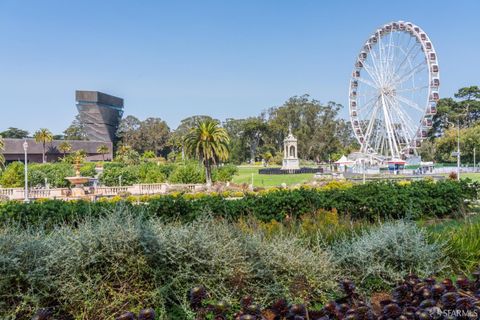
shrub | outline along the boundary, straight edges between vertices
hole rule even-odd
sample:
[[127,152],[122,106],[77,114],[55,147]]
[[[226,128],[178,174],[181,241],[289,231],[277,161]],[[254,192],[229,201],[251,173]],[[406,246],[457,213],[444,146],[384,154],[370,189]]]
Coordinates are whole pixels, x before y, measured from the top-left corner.
[[24,164],[20,162],[13,162],[6,167],[2,174],[0,178],[0,186],[7,188],[22,187],[25,175],[24,174]]
[[142,183],[160,183],[165,181],[166,179],[166,175],[162,172],[161,168],[160,170],[161,165],[151,162],[147,163],[146,163],[139,166],[139,182]]
[[[64,178],[66,177],[75,175],[75,171],[72,165],[68,163],[47,163],[43,164],[31,164],[28,166],[29,172],[29,182],[31,186],[45,186],[45,179],[47,179],[48,184],[52,187],[57,188],[66,187],[71,184]],[[86,173],[89,171],[84,171],[82,172]]]
[[193,183],[205,183],[205,175],[204,168],[197,162],[193,161],[189,161],[178,165],[173,171],[169,178],[169,182],[174,183],[182,183],[186,184]]
[[470,218],[456,222],[451,226],[438,231],[432,232],[432,239],[439,241],[445,241],[444,251],[446,256],[450,258],[451,267],[453,272],[458,273],[466,273],[474,271],[476,268],[480,267],[480,220],[477,216],[476,218]]
[[335,261],[351,275],[352,279],[367,290],[383,289],[384,284],[392,285],[410,273],[415,273],[422,277],[429,276],[442,270],[446,265],[446,261],[442,254],[442,249],[439,243],[428,243],[426,230],[417,227],[414,223],[401,220],[394,222],[388,222],[375,229],[367,230],[350,239],[340,241],[332,246],[332,250]]
[[154,306],[160,309],[182,304],[188,289],[199,284],[205,285],[213,298],[226,300],[232,304],[248,292],[260,303],[270,303],[277,295],[283,295],[294,300],[306,302],[325,302],[335,291],[335,270],[328,252],[317,247],[306,248],[296,236],[279,236],[271,240],[265,238],[260,234],[252,235],[246,234],[225,221],[206,219],[186,224],[171,223],[165,224],[156,219],[146,219],[141,216],[119,211],[98,219],[88,219],[85,223],[79,224],[74,232],[67,225],[47,233],[35,229],[19,230],[11,227],[0,229],[0,291],[2,295],[0,310],[0,318],[9,319],[19,315],[28,319],[39,307],[49,307],[57,312],[55,318],[108,319],[126,309],[137,312],[144,306]]
[[[142,197],[142,202],[128,199],[122,202],[136,212],[143,213],[151,217],[161,217],[167,219],[181,219],[185,221],[192,221],[207,212],[212,215],[233,220],[250,215],[261,221],[266,222],[273,220],[282,221],[313,213],[320,209],[329,211],[335,208],[340,216],[347,216],[355,220],[377,221],[383,219],[408,217],[412,218],[457,216],[465,212],[467,204],[465,200],[476,199],[478,190],[475,184],[469,185],[466,181],[459,182],[446,180],[441,182],[413,182],[408,185],[400,185],[392,183],[368,183],[364,185],[357,185],[344,189],[322,189],[302,188],[291,190],[279,190],[257,193],[250,193],[241,198],[233,200],[225,198],[220,194],[200,194],[191,199],[184,194],[176,194]],[[117,205],[115,201],[101,201],[93,202],[83,201],[65,202],[60,199],[26,204],[13,201],[0,204],[0,221],[21,221],[33,224],[47,224],[51,226],[67,221],[74,222],[82,219],[82,215],[103,215],[106,209],[112,210]]]
[[234,175],[238,174],[238,169],[236,166],[232,165],[225,165],[223,166],[214,168],[213,172],[212,173],[212,177],[213,181],[227,182],[231,181]]
[[123,163],[119,162],[113,162],[109,163],[105,163],[104,166],[103,172],[100,178],[100,182],[105,185],[110,186],[117,186],[120,184],[120,180],[122,181],[122,185],[131,185],[139,183],[139,167],[136,165],[127,165]]
[[[58,162],[56,163],[33,163],[28,165],[28,179],[29,185],[34,187],[39,186],[44,187],[46,179],[49,186],[53,188],[61,188],[69,186],[70,183],[64,178],[76,174],[72,164],[67,162]],[[23,186],[24,180],[24,165],[20,162],[14,162],[8,166],[0,179],[0,184],[5,187],[19,187]],[[93,177],[96,173],[94,163],[84,163],[80,170],[81,175]]]

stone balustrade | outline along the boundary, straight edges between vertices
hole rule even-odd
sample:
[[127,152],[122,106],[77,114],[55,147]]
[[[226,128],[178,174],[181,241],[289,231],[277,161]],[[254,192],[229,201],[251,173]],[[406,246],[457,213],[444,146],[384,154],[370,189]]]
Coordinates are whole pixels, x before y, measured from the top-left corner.
[[[206,187],[202,184],[178,184],[157,183],[153,184],[137,184],[130,186],[119,186],[105,187],[105,186],[94,188],[85,187],[86,193],[92,196],[107,197],[126,194],[137,195],[143,195],[166,194],[173,191],[180,191],[195,192],[203,190]],[[29,189],[28,199],[42,199],[46,198],[53,199],[59,199],[71,197],[70,189],[66,188],[55,188],[53,189]],[[24,199],[24,188],[0,188],[0,198],[6,198],[12,200],[20,200]]]

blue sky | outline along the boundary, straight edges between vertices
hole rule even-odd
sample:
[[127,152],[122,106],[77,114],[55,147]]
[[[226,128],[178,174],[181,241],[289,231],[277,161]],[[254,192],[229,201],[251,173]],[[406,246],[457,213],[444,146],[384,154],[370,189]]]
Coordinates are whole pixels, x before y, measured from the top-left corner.
[[392,20],[412,21],[422,27],[430,36],[438,54],[441,73],[441,96],[451,96],[459,87],[479,84],[480,66],[479,60],[480,44],[478,21],[480,1],[259,1],[164,1],[106,0],[100,1],[0,0],[0,131],[12,126],[33,131],[43,126],[61,134],[75,116],[74,93],[75,89],[98,90],[125,98],[125,114],[131,114],[143,119],[150,116],[163,118],[174,129],[184,117],[196,114],[208,114],[220,119],[245,117],[258,114],[266,108],[282,104],[288,97],[306,93],[323,102],[334,101],[346,105],[349,79],[355,58],[362,44],[377,27]]

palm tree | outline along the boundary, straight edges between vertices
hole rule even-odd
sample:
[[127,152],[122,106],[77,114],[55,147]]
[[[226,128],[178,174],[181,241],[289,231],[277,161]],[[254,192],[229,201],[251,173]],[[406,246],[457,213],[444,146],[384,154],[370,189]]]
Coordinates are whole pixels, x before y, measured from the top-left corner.
[[46,163],[46,143],[50,142],[53,140],[53,136],[51,132],[47,129],[46,128],[42,128],[35,132],[34,136],[35,142],[40,143],[42,143],[43,149],[42,157],[43,161],[43,163]]
[[4,148],[5,148],[5,144],[2,136],[0,134],[0,167],[4,167],[3,166],[5,162],[5,158],[3,154]]
[[109,153],[110,150],[109,149],[106,145],[102,145],[98,147],[97,150],[98,153],[102,154],[102,160],[105,161],[105,154]]
[[61,151],[63,154],[64,159],[65,157],[67,152],[70,152],[72,150],[72,146],[69,142],[65,141],[61,143],[60,143],[58,147],[59,151]]
[[190,130],[184,139],[186,148],[188,153],[192,154],[202,161],[205,166],[206,174],[206,181],[208,186],[212,185],[211,170],[212,164],[216,164],[217,160],[224,160],[228,159],[229,152],[228,151],[229,137],[227,132],[224,128],[220,127],[218,121],[208,119],[200,122]]

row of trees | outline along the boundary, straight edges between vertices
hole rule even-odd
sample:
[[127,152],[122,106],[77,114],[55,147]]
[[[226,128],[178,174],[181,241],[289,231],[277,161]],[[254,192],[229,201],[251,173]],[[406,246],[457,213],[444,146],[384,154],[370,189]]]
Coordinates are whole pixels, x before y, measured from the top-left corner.
[[[327,161],[330,157],[334,158],[358,148],[356,141],[353,136],[349,123],[342,119],[338,119],[338,114],[342,106],[333,102],[323,104],[307,95],[292,97],[280,106],[270,108],[257,116],[243,119],[227,119],[222,125],[229,138],[228,147],[230,151],[229,161],[236,163],[259,161],[260,159],[269,160],[275,157],[282,157],[283,140],[287,133],[290,125],[293,133],[299,140],[299,154],[304,160]],[[120,145],[128,145],[138,152],[154,151],[156,155],[173,158],[180,157],[185,158],[187,150],[185,138],[194,127],[198,129],[199,123],[221,123],[207,115],[196,115],[182,120],[180,124],[175,130],[171,130],[163,120],[156,118],[151,118],[141,121],[133,116],[128,116],[122,120],[118,133],[120,140]]]
[[423,160],[434,160],[440,162],[450,162],[454,161],[452,154],[457,148],[457,141],[459,135],[462,162],[467,162],[472,163],[474,160],[474,150],[480,152],[480,88],[476,86],[460,88],[453,98],[444,98],[439,100],[437,107],[437,113],[433,119],[433,127],[430,132],[428,140],[423,143],[420,152]]

